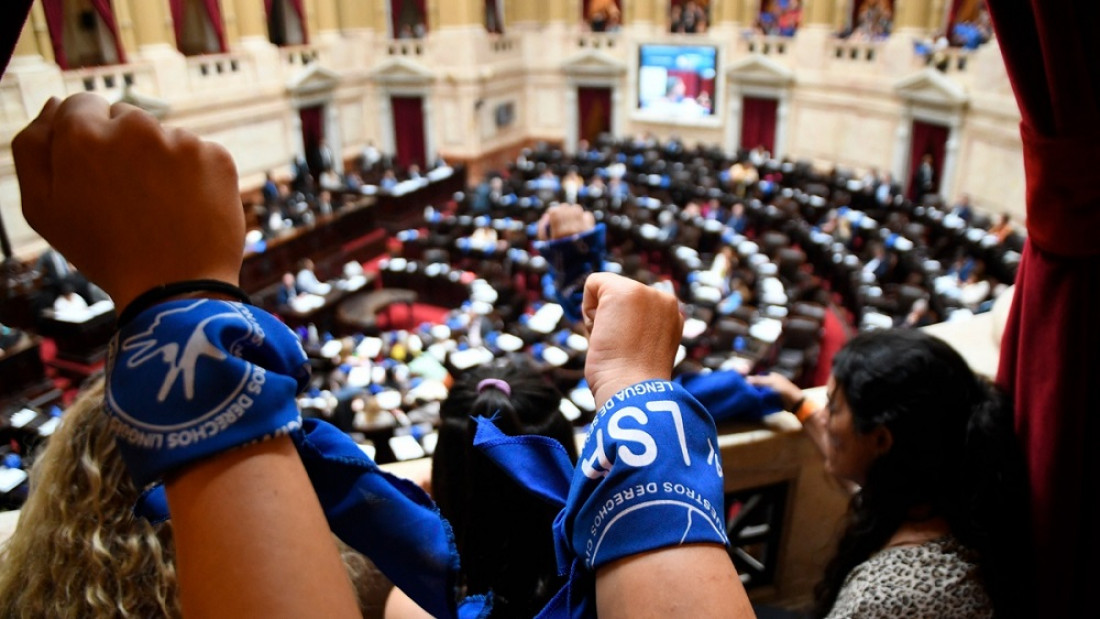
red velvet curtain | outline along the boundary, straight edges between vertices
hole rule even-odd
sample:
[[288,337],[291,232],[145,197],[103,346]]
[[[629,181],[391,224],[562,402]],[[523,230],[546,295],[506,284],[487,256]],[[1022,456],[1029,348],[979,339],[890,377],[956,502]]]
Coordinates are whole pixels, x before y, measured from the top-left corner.
[[225,33],[224,23],[220,8],[219,0],[204,0],[204,5],[208,16],[218,39],[219,46],[219,50],[223,53],[228,50]]
[[[70,68],[64,48],[64,4],[63,0],[44,0],[42,2],[56,62],[61,69],[66,70]],[[118,58],[118,63],[125,63],[126,59],[110,0],[92,0],[92,4],[100,18],[111,33]]]
[[174,32],[177,42],[178,47],[183,39],[185,15],[185,0],[169,0],[169,6],[172,20]]
[[915,181],[915,175],[924,155],[931,154],[933,159],[932,164],[934,175],[935,190],[938,191],[941,177],[946,144],[949,132],[949,127],[915,120],[912,125],[908,193],[909,198],[915,200],[920,198]]
[[[202,0],[206,14],[218,39],[219,51],[223,53],[228,50],[225,35],[224,23],[220,9],[219,0]],[[174,29],[178,44],[183,38],[184,23],[187,0],[168,0]]]
[[422,102],[421,97],[391,97],[391,106],[393,115],[394,131],[396,146],[396,162],[400,167],[406,168],[413,162],[425,170],[425,141],[423,121]]
[[323,106],[313,106],[299,109],[304,149],[307,165],[314,178],[318,178],[323,166],[320,153],[320,144],[324,135]]
[[119,64],[126,63],[126,58],[125,53],[121,43],[121,39],[111,4],[111,0],[91,0],[92,4],[99,16],[110,32],[114,42]]
[[64,18],[63,11],[63,0],[42,0],[42,4],[54,54],[55,61],[62,70],[69,70],[69,64],[64,50],[63,37]]
[[1022,116],[1021,129],[1027,192],[1028,236],[1016,280],[1016,290],[1002,344],[998,382],[1015,396],[1017,429],[1028,458],[1036,548],[1037,598],[1046,617],[1078,616],[1078,609],[1095,608],[1095,588],[1100,579],[1100,504],[1095,497],[1100,486],[1100,457],[1090,451],[1099,426],[1092,405],[1100,359],[1100,326],[1095,315],[1100,290],[1100,185],[1095,179],[1095,167],[1100,158],[1100,61],[1100,4],[1092,0],[994,0],[988,3],[997,37]]
[[744,97],[742,105],[741,130],[741,148],[751,149],[761,145],[769,152],[775,152],[775,138],[777,111],[777,99],[766,98]]
[[391,12],[391,20],[394,38],[400,37],[401,23],[401,18],[407,2],[411,2],[415,8],[424,27],[424,31],[427,32],[429,27],[427,13],[427,7],[426,0],[390,0]]
[[578,138],[586,140],[593,145],[601,133],[611,131],[612,98],[611,88],[589,87],[578,87],[578,106]]
[[[303,43],[308,44],[309,39],[306,19],[306,15],[303,4],[303,0],[290,0],[293,7],[300,21],[302,38]],[[273,5],[273,0],[264,0],[266,15],[270,21]]]

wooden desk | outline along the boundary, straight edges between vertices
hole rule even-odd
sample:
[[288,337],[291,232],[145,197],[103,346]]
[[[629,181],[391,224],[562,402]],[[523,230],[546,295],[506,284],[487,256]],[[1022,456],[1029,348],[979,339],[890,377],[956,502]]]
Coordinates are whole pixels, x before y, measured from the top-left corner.
[[93,315],[81,322],[71,322],[59,320],[46,314],[40,318],[40,334],[51,338],[56,342],[58,358],[86,365],[93,365],[105,359],[107,345],[114,334],[117,318],[115,311],[111,310]]
[[24,333],[20,340],[0,355],[0,400],[19,394],[28,388],[40,385],[46,380],[44,366],[41,359],[40,343],[42,339]]
[[342,302],[361,292],[372,290],[377,276],[373,273],[367,273],[362,285],[353,289],[338,287],[337,281],[328,282],[332,287],[329,293],[325,295],[323,305],[304,311],[300,311],[287,304],[275,308],[275,312],[292,328],[313,324],[322,331],[332,331],[336,325],[336,315],[338,308]]

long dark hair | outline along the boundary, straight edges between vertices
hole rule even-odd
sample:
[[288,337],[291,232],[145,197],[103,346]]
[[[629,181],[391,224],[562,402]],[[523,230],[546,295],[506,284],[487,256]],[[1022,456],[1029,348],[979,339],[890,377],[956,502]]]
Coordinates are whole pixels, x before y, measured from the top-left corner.
[[815,592],[815,616],[825,616],[831,609],[848,573],[884,545],[905,521],[926,517],[943,517],[956,540],[977,553],[980,574],[998,617],[1029,616],[1032,610],[1028,572],[1031,564],[1028,492],[1022,451],[1014,433],[1012,405],[1007,396],[973,373],[961,356],[945,342],[917,330],[886,330],[863,333],[852,339],[833,359],[834,383],[847,400],[857,432],[866,433],[881,425],[891,430],[893,446],[871,464],[864,485],[851,501],[847,526],[835,554]]
[[[495,600],[493,617],[533,617],[559,588],[552,536],[552,524],[558,510],[521,489],[471,445],[476,428],[472,416],[491,417],[502,431],[510,435],[538,434],[561,441],[574,464],[577,458],[572,426],[559,411],[561,396],[557,389],[527,364],[517,361],[498,366],[481,367],[465,374],[455,383],[441,409],[441,425],[432,468],[432,492],[441,512],[452,524],[462,563],[462,581],[466,595],[493,591]],[[477,392],[478,382],[489,377],[509,383],[511,396],[492,386]]]

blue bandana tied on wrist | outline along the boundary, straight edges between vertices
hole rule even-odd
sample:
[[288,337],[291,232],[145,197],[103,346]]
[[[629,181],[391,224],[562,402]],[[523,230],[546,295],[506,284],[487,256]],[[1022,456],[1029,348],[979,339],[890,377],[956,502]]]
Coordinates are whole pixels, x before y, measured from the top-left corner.
[[[302,420],[294,397],[308,383],[309,363],[297,336],[270,314],[240,303],[203,299],[165,302],[141,313],[113,339],[109,353],[106,406],[121,454],[133,479],[142,487],[155,483],[174,470],[233,448],[283,435],[291,435],[333,532],[347,544],[370,558],[391,580],[433,616],[472,619],[489,615],[492,596],[472,596],[456,604],[459,559],[449,526],[427,494],[416,485],[380,470],[345,433],[320,420]],[[145,490],[134,511],[156,523],[169,517],[163,485]]]
[[293,396],[305,385],[309,375],[308,360],[296,336],[287,327],[268,313],[240,303],[207,299],[187,299],[158,304],[135,317],[110,342],[105,405],[122,456],[137,485],[147,486],[183,465],[246,444],[289,433],[301,427],[301,417]]
[[538,496],[562,508],[553,525],[560,575],[570,574],[568,583],[539,614],[544,617],[581,617],[594,615],[594,573],[600,566],[624,557],[671,546],[693,543],[728,543],[724,525],[722,467],[713,420],[701,404],[682,387],[670,381],[652,380],[633,385],[612,396],[595,416],[576,468],[571,468],[563,447],[542,437],[504,435],[489,420],[479,419],[474,444],[510,476]]

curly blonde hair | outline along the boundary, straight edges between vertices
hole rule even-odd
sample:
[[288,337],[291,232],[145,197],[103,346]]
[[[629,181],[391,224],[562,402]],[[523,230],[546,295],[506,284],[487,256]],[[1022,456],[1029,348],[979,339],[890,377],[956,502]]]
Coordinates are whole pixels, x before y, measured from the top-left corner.
[[31,492],[21,512],[16,531],[0,551],[0,617],[180,617],[180,611],[171,532],[168,525],[153,525],[131,512],[139,492],[126,471],[102,410],[104,388],[102,379],[96,379],[67,410],[63,422],[38,458],[31,475]]

